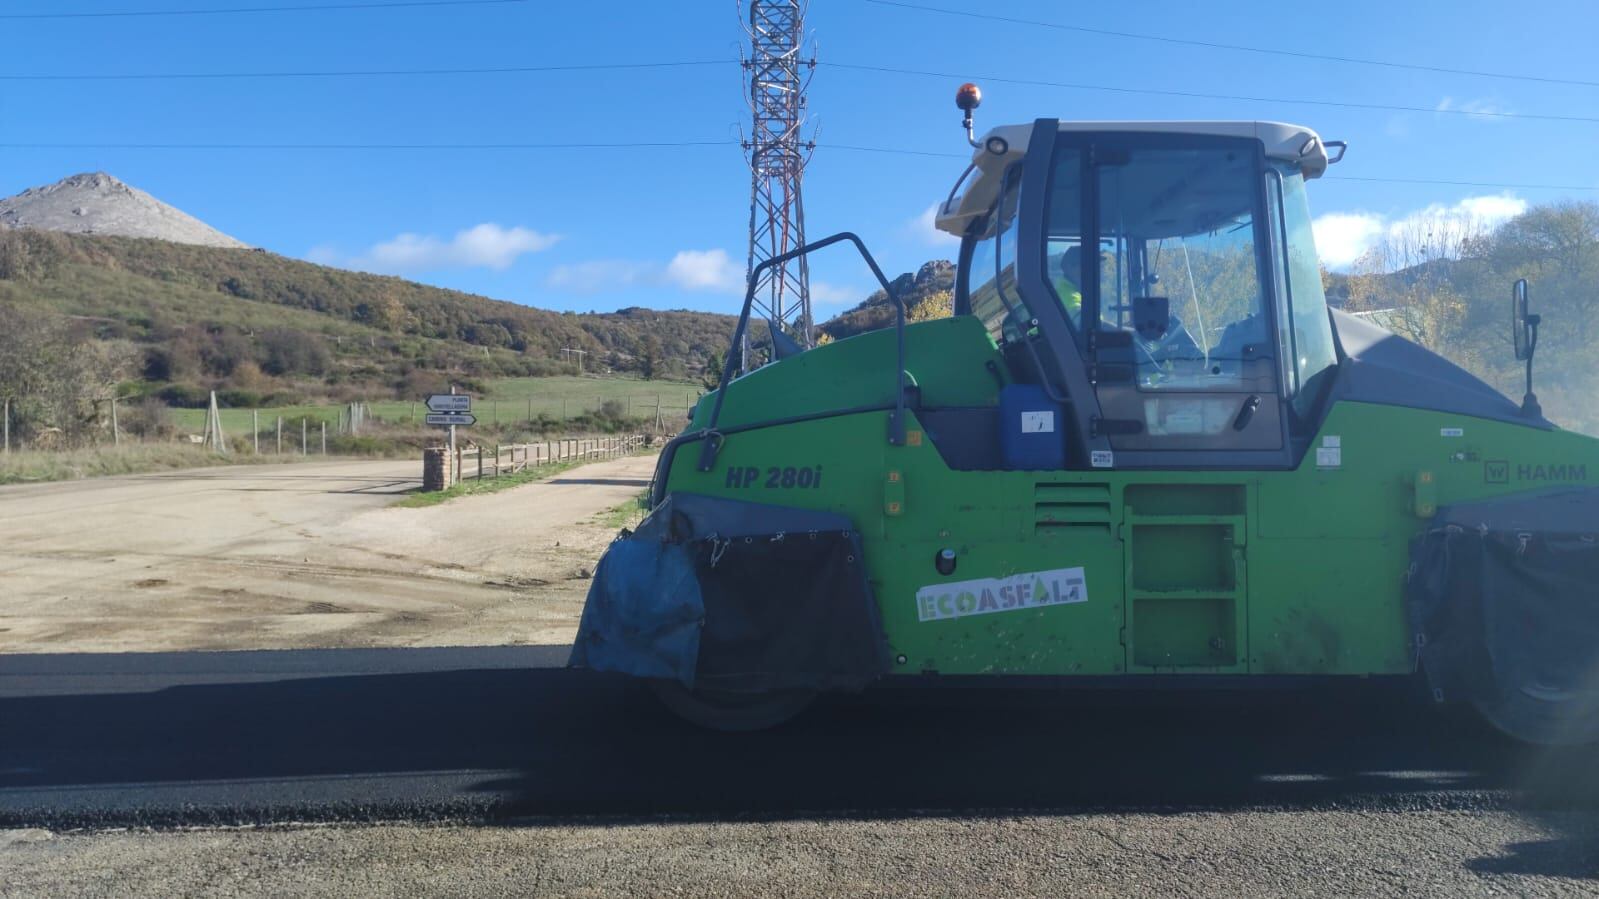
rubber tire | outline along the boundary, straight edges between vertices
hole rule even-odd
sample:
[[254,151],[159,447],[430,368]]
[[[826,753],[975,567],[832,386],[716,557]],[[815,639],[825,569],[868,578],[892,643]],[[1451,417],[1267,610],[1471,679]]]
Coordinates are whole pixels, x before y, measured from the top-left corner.
[[1587,745],[1599,742],[1599,694],[1581,693],[1565,698],[1545,698],[1523,689],[1510,689],[1503,696],[1493,700],[1477,700],[1472,703],[1480,715],[1494,728],[1519,742],[1550,747]]
[[806,709],[816,697],[816,692],[807,690],[786,690],[752,693],[740,693],[721,691],[689,690],[676,680],[654,680],[649,683],[658,700],[678,717],[702,728],[725,732],[748,732],[770,729],[793,719]]

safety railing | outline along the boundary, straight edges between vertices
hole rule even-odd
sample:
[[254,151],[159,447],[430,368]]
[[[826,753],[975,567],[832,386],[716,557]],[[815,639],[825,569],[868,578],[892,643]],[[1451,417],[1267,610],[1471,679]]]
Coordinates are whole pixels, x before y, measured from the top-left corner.
[[739,319],[706,427],[693,436],[701,440],[701,452],[698,467],[700,471],[709,471],[724,440],[717,429],[727,388],[732,379],[748,325],[756,289],[766,271],[775,266],[840,242],[852,243],[868,266],[894,307],[896,316],[896,362],[894,403],[889,413],[888,441],[894,445],[903,445],[905,438],[905,397],[906,391],[905,346],[906,308],[877,263],[858,236],[851,232],[840,232],[763,261],[754,267],[750,275]]

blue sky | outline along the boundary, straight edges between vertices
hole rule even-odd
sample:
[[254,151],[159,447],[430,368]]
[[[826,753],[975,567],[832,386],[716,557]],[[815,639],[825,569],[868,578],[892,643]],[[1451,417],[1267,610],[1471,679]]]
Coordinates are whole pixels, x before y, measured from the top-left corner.
[[[747,117],[738,65],[739,21],[729,0],[681,2],[532,3],[186,16],[0,20],[9,52],[0,63],[0,196],[81,171],[105,170],[245,241],[296,257],[401,274],[418,280],[555,309],[607,310],[630,305],[734,311],[744,266],[749,178],[736,146],[611,150],[234,150],[17,147],[22,144],[673,142],[733,140]],[[1599,187],[1592,159],[1599,124],[1451,114],[1440,109],[1599,116],[1599,87],[1484,78],[1214,49],[956,17],[859,0],[814,0],[807,23],[822,61],[930,70],[955,77],[925,77],[820,67],[811,86],[811,127],[821,132],[804,188],[811,237],[847,228],[862,233],[892,275],[954,252],[924,221],[964,165],[960,159],[845,151],[834,143],[960,154],[966,152],[951,94],[961,79],[977,79],[986,89],[979,127],[1036,118],[1267,118],[1297,122],[1351,144],[1348,159],[1313,187],[1323,254],[1340,265],[1378,235],[1425,212],[1499,219],[1534,201],[1599,198],[1599,191],[1516,189],[1340,180],[1339,176]],[[1592,41],[1599,10],[1590,0],[1527,2],[1394,3],[1365,0],[1297,7],[1276,2],[1009,3],[977,5],[915,0],[919,4],[1187,39],[1599,82]],[[482,67],[728,59],[726,64],[649,70],[344,78],[147,81],[16,81],[18,75]],[[0,14],[304,5],[308,0],[7,0]],[[1003,84],[982,75],[1132,88],[1413,106],[1419,113]],[[867,293],[870,276],[842,251],[813,264],[820,318]]]

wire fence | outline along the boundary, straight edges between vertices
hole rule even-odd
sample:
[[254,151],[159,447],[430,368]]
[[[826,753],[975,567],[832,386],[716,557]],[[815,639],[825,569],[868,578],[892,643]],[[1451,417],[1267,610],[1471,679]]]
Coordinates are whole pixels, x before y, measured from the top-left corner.
[[[557,439],[539,442],[489,446],[474,444],[457,448],[455,464],[458,478],[464,476],[476,479],[490,478],[519,473],[528,469],[556,463],[593,461],[627,455],[649,444],[650,436],[645,434],[630,434],[623,436]],[[475,468],[470,471],[462,465],[465,460],[474,460]]]
[[[696,391],[666,390],[651,394],[547,396],[476,398],[472,409],[480,427],[503,428],[532,427],[557,428],[569,423],[576,425],[603,419],[624,422],[660,423],[660,427],[677,430],[700,397]],[[269,423],[278,415],[290,420],[307,418],[314,422],[325,420],[333,426],[347,420],[351,403],[228,408],[224,401],[220,408],[221,425],[232,434],[253,426],[252,414]],[[425,427],[424,419],[428,411],[423,400],[373,400],[358,402],[363,414],[361,424]],[[199,434],[204,429],[205,408],[171,409],[172,422],[180,429]]]
[[[334,405],[227,408],[214,393],[204,408],[170,408],[152,399],[105,398],[78,412],[66,428],[53,423],[61,414],[39,414],[29,397],[0,397],[0,452],[68,450],[131,444],[185,444],[202,446],[223,454],[288,455],[336,454],[351,441],[340,438],[400,435],[413,442],[431,428],[425,424],[426,404],[419,401],[359,401]],[[662,433],[680,430],[699,395],[694,392],[672,390],[646,396],[608,396],[552,398],[478,399],[473,410],[478,420],[467,440],[539,443],[528,439],[545,433],[568,434],[640,430]]]

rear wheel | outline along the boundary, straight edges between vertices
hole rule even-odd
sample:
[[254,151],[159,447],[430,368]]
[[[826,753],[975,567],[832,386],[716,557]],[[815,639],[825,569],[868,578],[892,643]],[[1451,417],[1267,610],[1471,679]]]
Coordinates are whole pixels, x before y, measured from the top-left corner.
[[1599,742],[1599,692],[1536,679],[1527,683],[1506,689],[1501,696],[1491,700],[1478,700],[1474,702],[1479,713],[1495,728],[1513,738],[1526,743],[1551,746],[1581,745]]
[[816,692],[808,690],[781,690],[754,692],[740,692],[687,688],[673,679],[651,681],[652,689],[661,702],[676,715],[693,724],[709,729],[729,732],[754,731],[772,728],[797,716],[814,700]]

